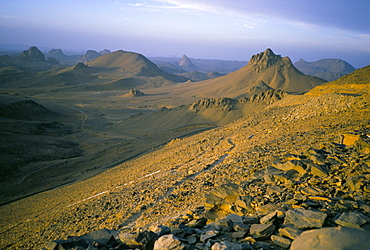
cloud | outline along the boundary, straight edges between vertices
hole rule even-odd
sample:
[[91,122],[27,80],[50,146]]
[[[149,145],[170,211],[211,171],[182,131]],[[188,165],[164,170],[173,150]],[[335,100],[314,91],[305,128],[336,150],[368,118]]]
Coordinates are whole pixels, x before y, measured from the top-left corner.
[[1,18],[12,19],[20,19],[18,17],[14,16],[4,15],[0,15]]
[[322,26],[327,26],[341,29],[355,31],[361,31],[366,33],[370,33],[370,16],[368,12],[370,9],[370,1],[366,0],[349,1],[327,0],[323,1],[301,0],[286,0],[282,1],[272,0],[230,0],[226,1],[222,0],[152,0],[155,2],[163,4],[162,8],[203,11],[225,13],[236,13],[240,15],[257,15],[264,16],[268,18],[277,18],[299,23],[304,23]]

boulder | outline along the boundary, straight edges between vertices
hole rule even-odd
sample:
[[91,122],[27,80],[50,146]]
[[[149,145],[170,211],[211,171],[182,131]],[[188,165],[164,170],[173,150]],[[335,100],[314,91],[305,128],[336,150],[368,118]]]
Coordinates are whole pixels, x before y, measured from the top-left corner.
[[334,227],[324,228],[312,230],[304,232],[292,242],[290,250],[315,250],[330,249],[343,250],[348,249],[365,250],[370,249],[370,232],[362,230],[352,228],[342,227],[344,228]]
[[299,208],[298,209],[290,210],[286,212],[285,224],[293,224],[296,228],[300,229],[317,228],[321,228],[327,216],[327,214],[325,213],[308,210],[307,210]]
[[154,250],[181,250],[185,249],[186,246],[177,238],[174,235],[170,234],[169,235],[165,235],[161,236],[158,240],[155,241],[154,246]]
[[234,243],[233,243],[226,241],[220,241],[222,242],[217,242],[213,245],[212,246],[211,250],[241,250],[243,249],[242,245]]

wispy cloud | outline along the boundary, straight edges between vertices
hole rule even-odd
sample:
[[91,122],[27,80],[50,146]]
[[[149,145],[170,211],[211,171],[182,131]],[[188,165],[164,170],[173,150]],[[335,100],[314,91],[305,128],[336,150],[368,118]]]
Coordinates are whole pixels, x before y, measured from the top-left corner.
[[370,34],[358,34],[360,35],[355,35],[358,37],[362,39],[370,40]]
[[12,19],[19,19],[19,17],[6,15],[0,15],[1,18]]

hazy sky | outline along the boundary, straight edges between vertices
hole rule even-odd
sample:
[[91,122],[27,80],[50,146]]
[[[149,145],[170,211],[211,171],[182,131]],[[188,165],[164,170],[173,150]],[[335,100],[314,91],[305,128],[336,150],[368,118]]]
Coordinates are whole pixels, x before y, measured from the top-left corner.
[[270,48],[277,54],[290,57],[294,62],[302,58],[308,61],[313,61],[325,58],[338,58],[346,60],[357,68],[370,64],[370,0],[148,0],[144,1],[136,0],[0,0],[0,44],[16,43],[49,48],[61,48],[65,50],[109,49],[113,51],[120,49],[142,53],[146,56],[180,56],[184,54],[192,58],[249,60],[252,55]]

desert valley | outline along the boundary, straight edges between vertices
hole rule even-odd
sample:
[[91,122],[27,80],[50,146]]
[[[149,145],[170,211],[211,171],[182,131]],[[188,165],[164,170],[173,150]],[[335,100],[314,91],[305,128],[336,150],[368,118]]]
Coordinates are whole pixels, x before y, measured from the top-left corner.
[[310,63],[302,59],[293,63],[289,57],[279,55],[269,48],[241,61],[193,59],[184,55],[180,58],[150,57],[137,53],[120,50],[87,51],[84,55],[65,55],[61,49],[53,49],[44,54],[36,46],[19,53],[4,52],[0,57],[0,249],[279,249],[370,249],[370,66],[357,69],[341,59],[324,59]]

